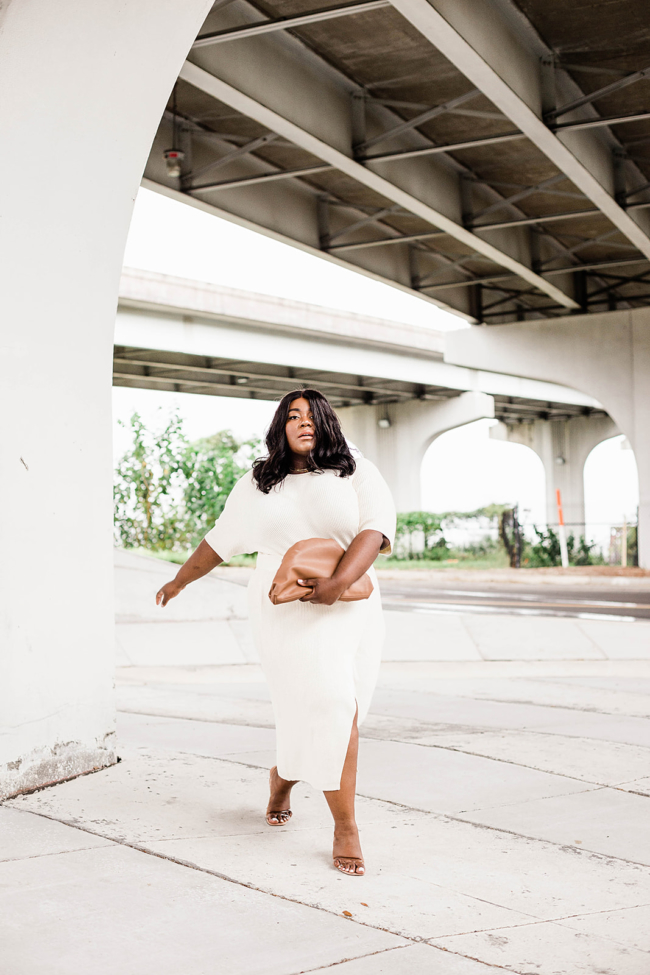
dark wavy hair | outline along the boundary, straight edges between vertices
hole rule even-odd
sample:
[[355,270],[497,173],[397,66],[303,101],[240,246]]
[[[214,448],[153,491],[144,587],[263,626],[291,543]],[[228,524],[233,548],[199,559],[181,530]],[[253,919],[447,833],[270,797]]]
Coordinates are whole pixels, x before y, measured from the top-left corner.
[[308,388],[295,390],[286,394],[279,403],[265,438],[268,456],[254,461],[253,476],[259,490],[266,494],[276,485],[283,482],[294,462],[287,440],[285,429],[291,403],[297,399],[304,398],[309,402],[315,424],[316,443],[308,459],[308,469],[320,472],[327,469],[336,471],[340,477],[348,477],[354,473],[356,465],[340,426],[339,420],[326,397],[317,390]]

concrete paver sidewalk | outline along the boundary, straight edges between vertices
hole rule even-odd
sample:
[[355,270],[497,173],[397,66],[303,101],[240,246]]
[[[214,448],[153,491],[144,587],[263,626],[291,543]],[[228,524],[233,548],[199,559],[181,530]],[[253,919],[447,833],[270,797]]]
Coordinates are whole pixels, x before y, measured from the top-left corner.
[[12,975],[78,975],[82,973],[286,975],[325,970],[339,975],[496,975],[504,970],[525,975],[646,975],[650,970],[649,720],[643,695],[650,677],[648,663],[552,662],[555,673],[536,674],[531,663],[388,664],[382,676],[373,712],[363,730],[358,809],[368,873],[364,878],[346,878],[331,867],[331,822],[322,796],[303,783],[294,789],[294,817],[286,829],[268,829],[263,818],[274,739],[268,694],[256,666],[127,668],[120,672],[122,761],[113,768],[10,801],[0,808],[0,926],[6,969]]

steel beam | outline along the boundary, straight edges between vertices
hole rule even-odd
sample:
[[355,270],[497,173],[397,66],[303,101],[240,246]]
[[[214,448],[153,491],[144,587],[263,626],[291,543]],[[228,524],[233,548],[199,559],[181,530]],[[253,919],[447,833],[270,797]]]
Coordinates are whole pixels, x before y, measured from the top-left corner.
[[477,5],[467,1],[451,4],[441,0],[391,0],[394,7],[435,47],[450,61],[559,168],[645,256],[650,257],[650,239],[638,224],[617,203],[606,187],[605,173],[611,178],[612,162],[607,148],[591,142],[587,150],[576,144],[567,145],[541,119],[541,97],[538,57],[505,23],[494,6]]
[[351,243],[337,244],[328,248],[329,251],[346,251],[373,248],[386,245],[401,243],[411,243],[443,236],[445,236],[443,231],[438,230],[419,234],[403,235],[398,234],[394,237],[390,237]]
[[449,153],[465,149],[505,143],[526,138],[525,134],[518,132],[512,132],[502,135],[492,136],[455,143],[442,145],[434,145],[420,148],[401,150],[390,153],[381,153],[369,156],[361,155],[357,157],[359,161],[368,162],[384,162],[414,158],[419,158],[444,153]]
[[180,72],[181,79],[256,121],[267,129],[277,133],[367,187],[449,234],[473,251],[506,268],[547,294],[564,307],[577,307],[573,299],[525,265],[469,231],[437,209],[362,165],[331,143],[313,134],[278,110],[272,109],[257,99],[187,60]]
[[406,120],[390,129],[362,143],[355,147],[356,154],[362,154],[368,149],[377,144],[400,135],[439,116],[447,113],[481,94],[478,89],[474,89],[456,98],[422,112],[410,120]]
[[314,23],[365,12],[369,12],[390,5],[390,0],[360,0],[360,2],[350,3],[339,6],[315,10],[307,13],[273,19],[259,23],[212,32],[200,35],[193,44],[193,49],[197,49],[239,39],[259,36],[280,30],[286,30]]
[[183,183],[189,188],[197,190],[203,188],[199,185],[193,185],[192,181],[209,171],[220,168],[241,157],[249,154],[264,145],[268,144],[278,137],[275,133],[271,132],[250,141],[239,147],[233,149],[225,155],[205,165],[198,170],[187,174],[183,179]]
[[190,187],[194,191],[221,190],[244,187],[262,183],[268,183],[291,178],[314,175],[333,168],[328,164],[323,164],[291,170],[285,170],[273,171],[252,176],[212,183],[203,184]]
[[[575,273],[581,271],[595,271],[612,267],[633,265],[643,263],[648,263],[648,258],[641,258],[621,259],[599,262],[594,262],[590,264],[576,264],[548,270],[543,273],[549,275]],[[443,291],[455,288],[479,285],[511,279],[513,274],[503,274],[452,282],[448,282],[438,285],[427,285],[423,286],[425,290]]]
[[615,92],[649,76],[650,76],[650,67],[633,73],[617,80],[591,93],[573,100],[560,107],[545,113],[544,117],[547,122],[560,117],[585,105],[590,104],[599,99]]

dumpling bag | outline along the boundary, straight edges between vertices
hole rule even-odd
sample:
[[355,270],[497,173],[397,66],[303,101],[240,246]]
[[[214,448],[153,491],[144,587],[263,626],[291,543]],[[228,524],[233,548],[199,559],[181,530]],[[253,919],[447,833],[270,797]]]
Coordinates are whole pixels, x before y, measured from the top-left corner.
[[[299,585],[297,580],[312,578],[331,578],[346,551],[333,539],[311,538],[299,541],[287,550],[273,580],[269,595],[271,602],[276,605],[298,600],[307,595],[313,593],[313,588]],[[355,601],[369,598],[373,590],[373,585],[367,573],[364,574],[341,594],[339,601]]]

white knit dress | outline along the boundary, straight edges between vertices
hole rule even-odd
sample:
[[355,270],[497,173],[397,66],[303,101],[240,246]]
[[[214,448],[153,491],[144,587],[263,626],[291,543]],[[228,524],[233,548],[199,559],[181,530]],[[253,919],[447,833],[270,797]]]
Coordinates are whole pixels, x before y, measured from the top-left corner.
[[225,562],[237,554],[258,552],[257,566],[248,587],[250,617],[254,638],[270,689],[276,724],[278,774],[288,780],[305,780],[321,791],[338,790],[357,704],[359,724],[366,716],[378,674],[384,635],[381,601],[374,569],[369,571],[375,589],[368,600],[319,605],[297,601],[273,606],[267,594],[285,552],[298,541],[314,537],[334,539],[346,550],[358,533],[369,528],[381,532],[393,544],[396,514],[389,489],[375,466],[364,458],[356,458],[356,473],[345,479],[330,471],[290,475],[266,496],[257,487],[250,471],[236,483],[214,528],[206,535],[206,541]]

